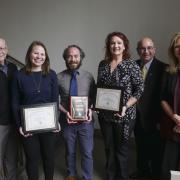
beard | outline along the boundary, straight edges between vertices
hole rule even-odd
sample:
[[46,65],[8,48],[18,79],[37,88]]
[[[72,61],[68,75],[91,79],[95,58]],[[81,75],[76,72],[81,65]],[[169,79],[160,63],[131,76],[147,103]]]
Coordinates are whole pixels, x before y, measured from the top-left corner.
[[66,60],[66,67],[71,70],[74,70],[79,69],[82,64],[82,61],[81,61],[78,63],[72,63],[68,64]]

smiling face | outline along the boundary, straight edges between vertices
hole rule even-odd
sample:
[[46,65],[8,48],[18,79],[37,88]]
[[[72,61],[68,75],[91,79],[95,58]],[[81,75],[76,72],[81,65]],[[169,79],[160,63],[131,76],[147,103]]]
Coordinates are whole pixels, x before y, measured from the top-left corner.
[[146,63],[153,59],[154,58],[156,49],[155,49],[153,41],[149,38],[145,38],[141,40],[138,44],[137,50],[140,57],[140,59],[144,61],[144,63]]
[[37,45],[33,47],[30,55],[31,64],[33,69],[41,69],[42,66],[45,61],[46,57],[44,48],[41,46]]
[[178,60],[180,63],[180,39],[179,37],[174,45],[174,54],[175,56]]
[[79,49],[75,47],[71,47],[70,49],[69,47],[68,54],[66,59],[66,63],[68,67],[70,70],[74,70],[79,68],[81,64],[81,58]]
[[8,51],[7,46],[5,40],[1,39],[0,40],[0,64],[4,65],[4,61],[5,61]]
[[112,56],[121,56],[122,57],[123,56],[123,52],[125,49],[124,43],[122,39],[117,36],[113,36],[111,39],[110,44],[110,51]]

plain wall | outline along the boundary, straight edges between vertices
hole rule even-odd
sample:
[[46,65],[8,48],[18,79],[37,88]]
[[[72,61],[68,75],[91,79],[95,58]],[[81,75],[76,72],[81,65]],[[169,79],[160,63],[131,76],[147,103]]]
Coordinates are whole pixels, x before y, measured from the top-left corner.
[[6,38],[9,48],[10,55],[23,62],[28,47],[33,40],[39,40],[44,42],[48,50],[51,61],[51,67],[57,72],[61,71],[66,67],[62,56],[63,49],[69,44],[77,44],[83,48],[86,54],[86,57],[83,63],[83,68],[90,71],[96,79],[97,73],[97,68],[100,60],[103,59],[104,53],[104,41],[108,33],[115,31],[120,31],[127,35],[128,39],[130,40],[132,56],[133,58],[137,58],[136,49],[136,44],[139,39],[144,36],[149,36],[153,38],[155,42],[157,50],[157,57],[163,61],[168,62],[167,51],[170,39],[175,32],[179,31],[180,23],[179,19],[180,15],[179,6],[180,8],[180,0],[99,0],[18,0],[0,0],[0,37]]
[[86,57],[83,64],[83,68],[92,72],[96,80],[98,62],[104,57],[104,41],[108,33],[115,31],[120,31],[127,35],[128,39],[130,40],[132,56],[133,58],[137,58],[136,49],[136,44],[139,39],[144,36],[149,36],[154,39],[157,49],[157,57],[163,61],[167,62],[167,50],[170,39],[174,32],[179,31],[180,23],[180,12],[179,10],[180,4],[179,0],[125,0],[45,0],[1,0],[0,7],[0,36],[6,39],[10,50],[9,53],[22,62],[24,62],[24,58],[28,47],[33,40],[40,40],[44,42],[47,47],[51,60],[51,67],[58,72],[64,69],[65,65],[62,56],[63,49],[69,44],[78,44],[83,48],[86,54]]

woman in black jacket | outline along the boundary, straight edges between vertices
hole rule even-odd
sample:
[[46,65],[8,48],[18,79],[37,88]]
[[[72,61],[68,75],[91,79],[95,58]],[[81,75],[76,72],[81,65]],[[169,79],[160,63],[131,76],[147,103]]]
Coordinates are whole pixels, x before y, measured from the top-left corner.
[[180,117],[180,31],[173,36],[173,37],[170,43],[169,50],[169,56],[170,64],[165,73],[163,90],[162,95],[162,107],[171,124],[169,126],[170,130],[167,139],[164,154],[164,158],[162,168],[162,179],[165,180],[169,180],[170,178],[170,170],[180,170]]

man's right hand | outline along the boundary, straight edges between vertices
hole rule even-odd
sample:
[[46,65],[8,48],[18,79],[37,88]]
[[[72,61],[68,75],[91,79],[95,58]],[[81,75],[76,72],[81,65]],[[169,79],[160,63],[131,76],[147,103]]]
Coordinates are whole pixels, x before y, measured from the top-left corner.
[[68,111],[66,114],[66,117],[68,124],[76,124],[77,122],[72,120],[72,117]]

